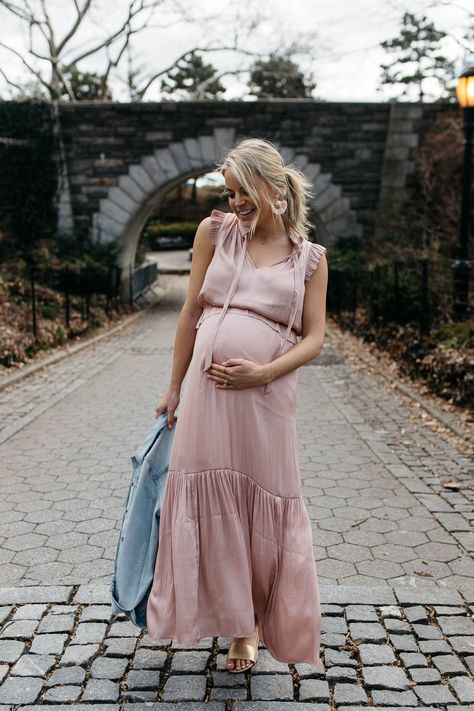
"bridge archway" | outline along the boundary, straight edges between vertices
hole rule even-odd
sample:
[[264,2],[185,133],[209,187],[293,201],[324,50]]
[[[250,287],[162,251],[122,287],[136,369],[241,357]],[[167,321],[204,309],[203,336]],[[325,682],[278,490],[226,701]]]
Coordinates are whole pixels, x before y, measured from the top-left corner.
[[[115,242],[119,245],[118,262],[122,269],[124,282],[128,282],[129,265],[133,264],[140,235],[148,219],[168,191],[188,179],[212,171],[235,141],[235,130],[230,128],[216,128],[212,135],[203,135],[170,144],[143,157],[140,162],[130,166],[127,173],[119,177],[117,186],[109,187],[107,197],[101,200],[99,210],[92,217],[92,238],[95,242],[106,243]],[[334,184],[331,173],[323,173],[319,164],[309,161],[304,151],[275,144],[282,153],[286,161],[303,171],[313,184],[314,197],[312,206],[320,236],[317,240],[329,246],[341,237],[362,236],[362,228],[357,222],[356,213],[351,209],[349,199],[343,196],[341,187]]]

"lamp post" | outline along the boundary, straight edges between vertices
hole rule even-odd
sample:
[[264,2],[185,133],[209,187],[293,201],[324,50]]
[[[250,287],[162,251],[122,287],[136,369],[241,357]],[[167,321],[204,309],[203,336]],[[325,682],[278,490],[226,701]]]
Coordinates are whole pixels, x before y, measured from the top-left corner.
[[469,302],[469,271],[470,265],[468,257],[468,247],[470,223],[472,145],[474,128],[474,64],[465,68],[458,78],[456,90],[458,101],[463,110],[464,154],[462,193],[458,253],[458,258],[453,261],[453,318],[458,321],[467,317]]

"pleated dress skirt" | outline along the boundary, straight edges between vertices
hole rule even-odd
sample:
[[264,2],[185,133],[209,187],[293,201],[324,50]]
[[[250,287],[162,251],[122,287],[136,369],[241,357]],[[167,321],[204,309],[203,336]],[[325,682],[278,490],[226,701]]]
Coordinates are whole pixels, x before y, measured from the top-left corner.
[[160,520],[159,544],[153,584],[147,607],[148,634],[153,640],[171,638],[183,645],[194,645],[206,637],[240,637],[253,635],[256,615],[261,642],[275,659],[289,663],[319,663],[320,603],[310,519],[302,497],[296,424],[296,391],[298,374],[296,370],[274,380],[269,391],[263,386],[234,390],[219,389],[203,370],[203,363],[212,341],[214,362],[221,363],[228,358],[245,358],[258,363],[269,363],[278,352],[284,353],[296,343],[294,332],[286,341],[283,325],[250,310],[229,306],[217,331],[220,307],[210,306],[204,309],[197,331],[193,354],[183,387]]

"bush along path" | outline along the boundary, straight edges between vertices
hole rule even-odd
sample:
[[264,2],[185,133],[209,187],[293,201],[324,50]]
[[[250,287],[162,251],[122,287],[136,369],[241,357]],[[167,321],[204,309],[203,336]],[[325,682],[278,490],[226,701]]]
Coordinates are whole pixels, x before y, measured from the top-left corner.
[[16,254],[15,259],[3,260],[0,272],[0,319],[4,327],[0,336],[0,367],[8,368],[21,365],[41,351],[60,346],[67,342],[81,337],[93,330],[120,318],[133,310],[119,299],[120,270],[116,265],[115,248],[81,242],[65,237],[61,240],[40,239],[24,254]]
[[373,345],[380,350],[385,352],[398,367],[400,374],[408,376],[412,380],[423,384],[433,393],[451,404],[457,405],[465,411],[474,423],[474,319],[448,325],[433,331],[430,335],[420,335],[419,329],[410,325],[354,323],[353,318],[337,317],[336,320],[341,328],[361,338],[366,344]]

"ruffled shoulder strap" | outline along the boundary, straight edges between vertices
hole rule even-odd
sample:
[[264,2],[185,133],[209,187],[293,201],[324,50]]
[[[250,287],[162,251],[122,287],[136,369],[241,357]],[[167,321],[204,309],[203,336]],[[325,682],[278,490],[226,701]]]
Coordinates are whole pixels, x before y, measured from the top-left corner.
[[327,249],[320,244],[308,242],[308,248],[307,246],[308,256],[306,265],[305,280],[306,282],[316,269],[320,261],[322,255],[327,253]]
[[218,242],[219,235],[224,225],[228,220],[232,218],[232,213],[227,213],[216,209],[212,211],[210,217],[210,231],[211,243],[215,246]]

